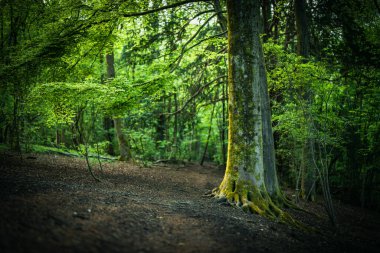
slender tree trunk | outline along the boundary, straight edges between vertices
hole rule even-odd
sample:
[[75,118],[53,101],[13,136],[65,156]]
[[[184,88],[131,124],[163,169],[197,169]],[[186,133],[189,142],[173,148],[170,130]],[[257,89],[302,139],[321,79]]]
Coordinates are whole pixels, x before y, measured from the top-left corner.
[[218,22],[222,31],[226,31],[227,29],[227,20],[223,14],[222,9],[220,2],[220,0],[213,0],[213,3],[215,11],[217,14],[217,16]]
[[[305,102],[304,117],[306,118],[308,135],[304,143],[303,150],[303,155],[302,159],[304,159],[303,166],[304,164],[304,172],[302,175],[306,178],[300,181],[305,184],[301,186],[301,189],[305,189],[305,193],[307,193],[302,196],[314,202],[316,193],[315,189],[316,179],[316,173],[313,164],[314,155],[311,150],[315,144],[313,138],[311,137],[312,127],[311,121],[313,120],[310,114],[310,110],[312,102],[311,99],[312,96],[310,88],[305,84],[303,95],[303,98]],[[305,63],[309,57],[310,51],[310,39],[309,24],[306,11],[307,11],[307,5],[306,0],[294,0],[294,8],[296,24],[297,42],[297,54],[304,58]]]
[[297,34],[297,51],[298,55],[308,58],[310,54],[310,39],[309,24],[306,11],[307,11],[307,5],[306,0],[294,0],[295,2],[295,7],[294,5],[295,11],[296,26]]
[[61,141],[61,137],[59,129],[57,127],[56,132],[56,145],[59,146],[60,146]]
[[[214,102],[212,109],[210,117],[210,121],[209,126],[207,138],[204,150],[200,164],[202,166],[203,166],[206,156],[208,148],[210,138],[212,129],[212,123],[214,115],[215,107],[216,104]],[[217,97],[216,95],[215,97]]]
[[[114,124],[112,118],[108,116],[105,116],[103,119],[103,127],[105,134],[105,138],[108,143],[107,147],[106,148],[106,153],[110,155],[115,156],[115,151],[113,145],[113,134],[112,129],[114,128]],[[102,53],[100,53],[100,62],[101,68],[100,73],[101,71],[100,77],[100,81],[102,85],[105,84],[106,79],[106,75],[104,71],[104,54]]]
[[[227,160],[227,153],[226,136],[227,122],[226,117],[227,119],[226,106],[226,102],[224,101],[222,101],[222,117],[221,136],[221,144],[222,160],[222,164],[225,165]],[[226,98],[227,96],[228,91],[226,89],[228,88],[225,82],[223,82],[223,88],[222,86],[223,92],[223,98]]]
[[169,115],[163,115],[165,118],[165,138],[167,145],[166,151],[164,152],[168,153],[171,152],[172,146],[168,144],[172,143],[171,142],[170,136],[171,120],[171,116],[172,102],[172,98],[171,94],[168,94],[167,99],[167,114]]
[[160,159],[161,159],[165,156],[166,148],[166,142],[165,144],[166,136],[166,123],[167,125],[165,113],[166,112],[165,107],[166,109],[166,98],[165,94],[161,96],[158,110],[156,115],[157,119],[156,128],[156,147],[159,151],[160,155]]
[[132,157],[130,147],[129,148],[128,142],[124,133],[123,132],[123,119],[121,118],[114,118],[114,123],[116,134],[118,139],[119,147],[119,154],[120,152],[119,160],[122,161],[127,161]]
[[[9,137],[11,148],[19,152],[21,151],[20,138],[20,119],[19,115],[20,97],[21,92],[20,87],[20,83],[17,83],[17,80],[13,80],[13,117],[11,125],[10,134],[10,139]],[[15,16],[13,5],[15,3],[12,1],[9,2],[9,29],[8,44],[9,48],[15,47],[17,45],[18,37],[18,31],[15,22],[17,19],[17,12]],[[6,61],[10,61],[7,58]],[[11,62],[6,62],[9,63]]]
[[[113,121],[115,128],[119,146],[119,154],[120,152],[119,160],[122,161],[126,161],[130,159],[131,158],[131,154],[127,139],[125,135],[122,130],[123,128],[123,123],[122,118],[118,117],[114,117]],[[111,79],[115,78],[114,57],[114,56],[113,52],[111,52],[106,55],[107,69],[107,79]]]
[[[169,159],[172,159],[173,157],[176,159],[177,159],[178,145],[178,113],[175,113],[174,116],[173,136],[172,143],[171,151]],[[178,102],[177,95],[175,92],[173,96],[174,98],[174,112],[177,112],[178,110]]]
[[267,41],[269,37],[270,39],[271,33],[271,22],[270,22],[272,14],[271,9],[271,1],[269,0],[262,0],[263,2],[262,6],[263,24],[263,31],[265,35],[263,36],[264,41]]
[[13,108],[13,122],[11,132],[11,147],[16,151],[21,151],[20,138],[20,131],[19,112],[19,97],[17,89],[15,83],[15,90]]
[[103,127],[105,131],[105,137],[108,144],[106,148],[107,155],[108,154],[113,156],[115,155],[115,151],[113,145],[113,134],[112,129],[114,128],[114,124],[111,117],[106,116],[103,120]]
[[273,38],[275,42],[277,42],[279,37],[279,28],[280,18],[279,20],[280,13],[279,8],[277,6],[277,0],[272,0],[273,9],[274,15],[273,13],[272,25],[273,33],[272,38]]
[[[290,45],[290,49],[293,50],[294,48],[294,39],[295,33],[294,18],[293,11],[289,11],[288,15],[286,16],[285,27],[285,35],[284,48],[286,51],[289,47]],[[293,6],[293,1],[290,1],[289,6],[290,4],[289,8],[292,9],[294,5]],[[285,6],[281,6],[282,8]]]
[[267,83],[265,66],[263,53],[260,51],[257,52],[260,62],[259,68],[260,76],[262,79],[260,83],[261,100],[262,108],[262,120],[263,128],[262,126],[263,136],[263,157],[266,187],[268,192],[273,198],[277,198],[281,196],[276,169],[276,164],[274,142],[272,126],[271,112],[269,95]]

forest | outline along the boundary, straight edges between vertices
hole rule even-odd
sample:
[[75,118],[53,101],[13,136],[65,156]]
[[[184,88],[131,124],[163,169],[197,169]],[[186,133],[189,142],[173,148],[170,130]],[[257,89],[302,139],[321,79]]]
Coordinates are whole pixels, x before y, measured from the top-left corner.
[[[165,252],[336,252],[344,248],[343,252],[375,252],[380,245],[380,205],[380,2],[376,0],[0,0],[0,201],[3,208],[0,212],[0,251],[5,252],[102,252],[106,249],[113,252]],[[273,239],[279,242],[271,246]]]

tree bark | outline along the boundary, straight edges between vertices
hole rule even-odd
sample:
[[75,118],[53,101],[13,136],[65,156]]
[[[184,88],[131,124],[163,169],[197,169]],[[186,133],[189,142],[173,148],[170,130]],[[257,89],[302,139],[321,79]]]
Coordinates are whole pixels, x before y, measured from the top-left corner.
[[263,158],[266,188],[268,192],[272,197],[277,199],[282,195],[280,190],[277,176],[276,165],[274,142],[271,113],[270,102],[267,82],[265,65],[263,53],[261,47],[257,50],[257,54],[259,58],[259,69],[261,81],[259,82],[260,86],[261,99],[262,111],[262,120],[263,128],[262,126],[263,142]]
[[[266,159],[264,159],[264,153],[274,158],[269,152],[269,147],[274,145],[268,143],[272,140],[267,135],[271,129],[266,121],[270,120],[270,115],[262,115],[270,112],[266,106],[270,107],[263,89],[267,87],[260,37],[260,0],[227,0],[228,24],[228,85],[229,123],[227,164],[224,179],[218,188],[214,190],[214,195],[220,198],[225,198],[231,203],[241,206],[245,210],[271,217],[285,217],[284,212],[279,209],[273,202],[267,191],[265,176]],[[269,139],[264,141],[264,137]]]

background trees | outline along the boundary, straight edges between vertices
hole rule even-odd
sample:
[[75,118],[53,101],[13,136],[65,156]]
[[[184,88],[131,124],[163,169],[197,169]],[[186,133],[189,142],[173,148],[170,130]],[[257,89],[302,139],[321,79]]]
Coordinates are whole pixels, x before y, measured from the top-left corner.
[[[18,150],[35,148],[35,144],[76,149],[87,140],[93,151],[98,149],[102,154],[111,153],[110,148],[120,155],[115,126],[104,127],[104,118],[119,117],[118,132],[124,134],[133,159],[147,162],[161,160],[226,163],[227,145],[227,74],[226,1],[82,1],[78,0],[56,1],[2,1],[0,3],[0,74],[1,82],[0,141]],[[276,162],[280,183],[297,190],[298,197],[308,197],[314,188],[319,194],[324,179],[336,196],[363,206],[378,207],[379,189],[380,118],[379,111],[379,39],[380,28],[378,3],[371,0],[329,1],[272,0],[261,2],[261,29],[270,100],[272,108],[276,160],[266,155],[268,166],[273,168]],[[113,44],[115,76],[112,80],[106,78],[106,57],[110,43]],[[268,130],[270,118],[263,118]],[[86,140],[79,133],[86,133]]]

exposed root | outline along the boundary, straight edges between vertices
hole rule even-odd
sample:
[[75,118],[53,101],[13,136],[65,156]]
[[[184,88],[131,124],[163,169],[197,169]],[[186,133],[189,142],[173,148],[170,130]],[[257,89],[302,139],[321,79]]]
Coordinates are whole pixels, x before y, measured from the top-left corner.
[[[313,229],[308,227],[304,224],[296,220],[288,213],[279,208],[279,205],[274,203],[271,198],[267,193],[262,193],[256,190],[244,191],[238,191],[236,188],[234,192],[221,191],[219,188],[215,188],[210,195],[216,197],[221,203],[221,201],[229,203],[231,205],[236,206],[240,208],[244,211],[260,215],[267,218],[283,223],[288,224],[294,227],[301,229],[305,231],[313,231]],[[289,201],[291,205],[284,201],[283,205],[290,207],[295,205]],[[278,203],[280,199],[276,199],[276,203]]]
[[306,213],[314,216],[318,218],[322,218],[319,215],[313,212],[307,210],[301,207],[292,201],[280,192],[275,195],[277,196],[272,196],[271,198],[273,203],[280,207],[284,207],[292,209]]

